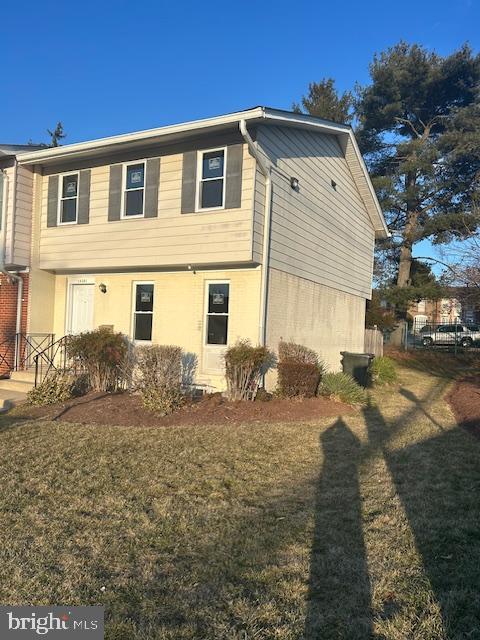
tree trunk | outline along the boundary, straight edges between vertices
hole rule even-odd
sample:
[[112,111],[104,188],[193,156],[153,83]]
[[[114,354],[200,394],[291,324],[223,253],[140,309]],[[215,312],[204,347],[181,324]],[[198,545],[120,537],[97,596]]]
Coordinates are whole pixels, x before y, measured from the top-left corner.
[[412,257],[412,247],[408,244],[404,244],[400,250],[400,259],[397,280],[397,287],[407,287],[410,283],[410,276]]

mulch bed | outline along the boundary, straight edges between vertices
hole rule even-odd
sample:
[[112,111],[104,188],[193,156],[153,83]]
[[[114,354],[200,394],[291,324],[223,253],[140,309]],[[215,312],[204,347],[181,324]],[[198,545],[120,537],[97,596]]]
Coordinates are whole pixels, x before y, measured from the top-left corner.
[[179,410],[169,416],[161,417],[144,409],[140,396],[127,393],[110,394],[90,393],[85,396],[58,405],[39,407],[23,405],[14,411],[26,418],[42,418],[77,423],[124,426],[153,426],[231,424],[262,422],[279,422],[308,421],[320,418],[355,412],[351,406],[323,398],[315,398],[300,400],[274,398],[268,401],[242,402],[228,402],[219,394],[206,395],[198,399],[191,399]]
[[466,377],[457,381],[447,397],[447,399],[453,411],[457,421],[460,425],[466,428],[479,438],[480,436],[480,375]]

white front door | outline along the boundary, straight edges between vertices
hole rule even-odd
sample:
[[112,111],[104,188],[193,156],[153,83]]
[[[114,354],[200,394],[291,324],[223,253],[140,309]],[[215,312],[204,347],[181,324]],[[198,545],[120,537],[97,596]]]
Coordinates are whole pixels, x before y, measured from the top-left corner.
[[95,285],[90,283],[70,283],[70,321],[68,329],[68,333],[75,335],[84,332],[93,330],[94,290]]

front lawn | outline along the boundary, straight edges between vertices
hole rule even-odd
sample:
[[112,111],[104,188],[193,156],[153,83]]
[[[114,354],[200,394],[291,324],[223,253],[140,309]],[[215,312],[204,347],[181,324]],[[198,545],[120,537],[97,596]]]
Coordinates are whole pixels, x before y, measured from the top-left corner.
[[376,391],[376,405],[355,414],[306,423],[194,426],[160,428],[91,426],[7,416],[0,419],[0,602],[12,604],[105,604],[107,640],[196,639],[282,639],[334,640],[378,638],[424,640],[480,638],[480,533],[480,441],[458,427],[443,395],[451,380],[411,368],[402,370],[400,389]]

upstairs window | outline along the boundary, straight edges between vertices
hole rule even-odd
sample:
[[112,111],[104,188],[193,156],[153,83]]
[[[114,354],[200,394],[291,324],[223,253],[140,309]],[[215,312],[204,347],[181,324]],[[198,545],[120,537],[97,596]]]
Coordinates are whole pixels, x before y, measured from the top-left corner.
[[73,224],[77,222],[78,198],[78,193],[79,173],[62,175],[60,183],[59,219],[59,224]]
[[125,166],[123,217],[144,216],[144,200],[145,178],[145,163],[130,164]]
[[199,179],[197,193],[197,206],[198,210],[221,208],[224,206],[225,184],[225,161],[226,149],[218,149],[201,152],[199,155]]

